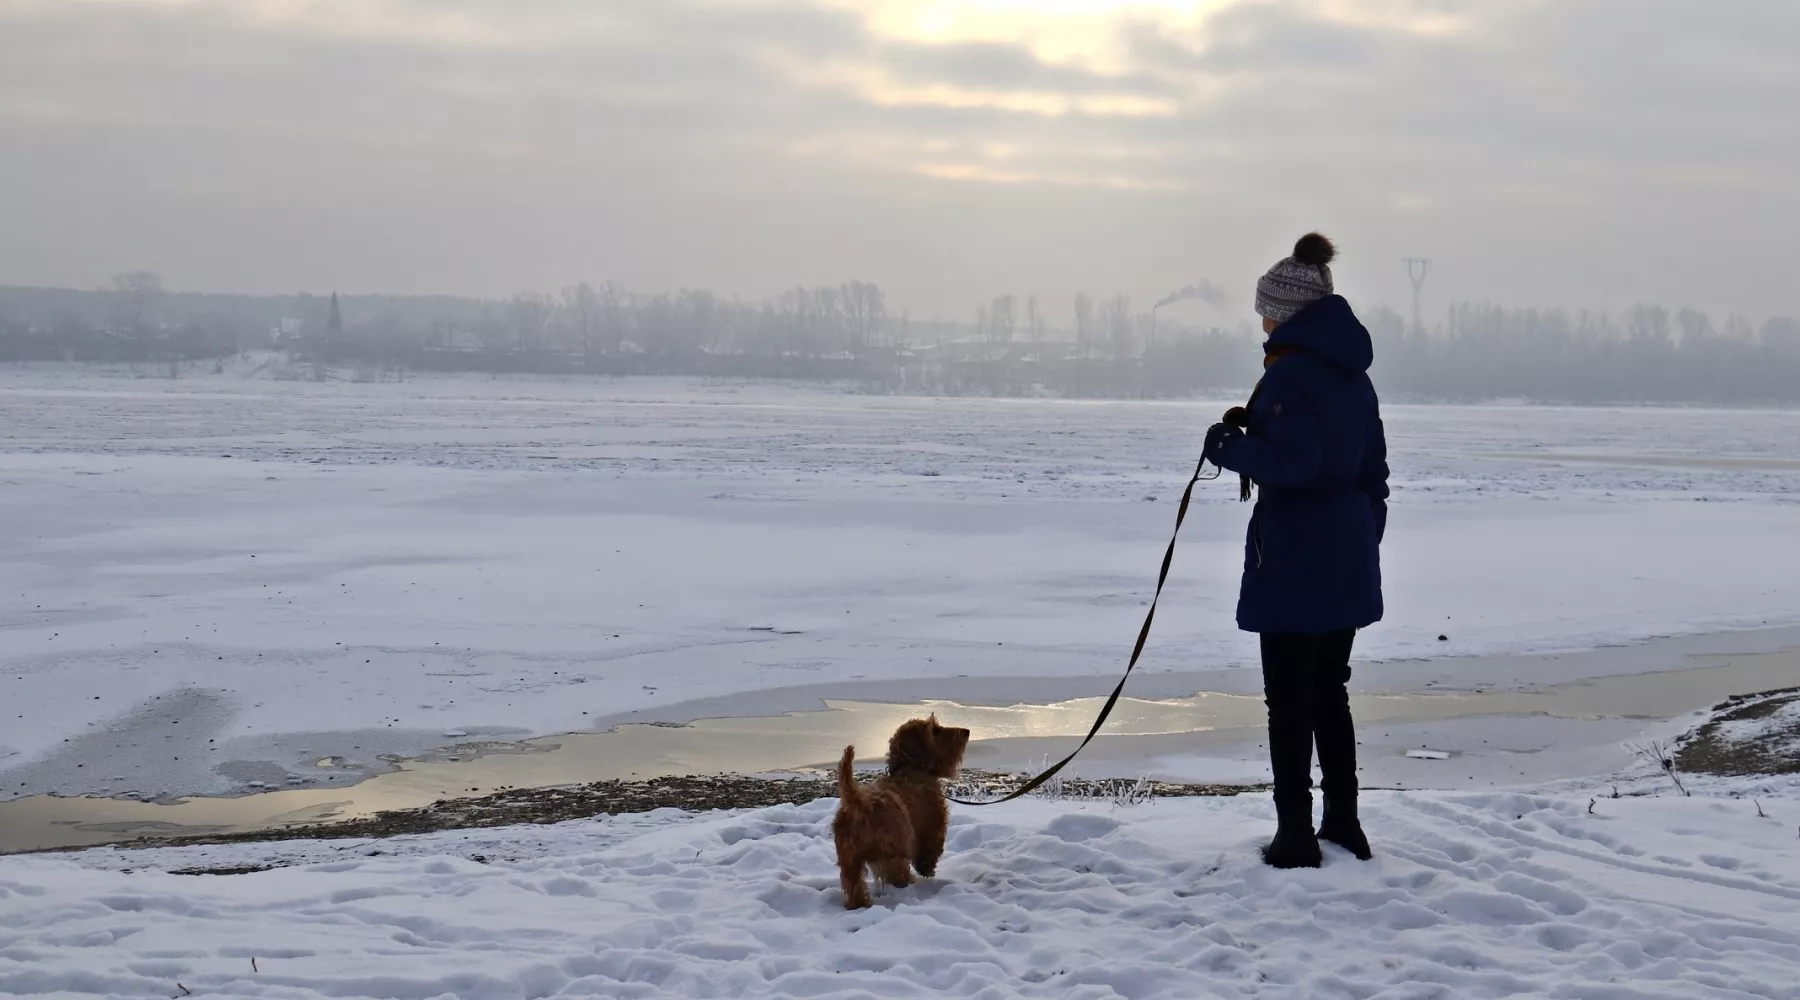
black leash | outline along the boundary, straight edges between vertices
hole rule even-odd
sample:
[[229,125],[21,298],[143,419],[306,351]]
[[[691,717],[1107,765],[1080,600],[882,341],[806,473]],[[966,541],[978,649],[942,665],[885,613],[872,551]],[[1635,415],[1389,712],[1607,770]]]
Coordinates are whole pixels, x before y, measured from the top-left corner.
[[1158,602],[1170,570],[1180,529],[1188,511],[1195,486],[1200,481],[1218,478],[1220,471],[1216,469],[1211,476],[1202,476],[1206,463],[1203,457],[1197,464],[1193,475],[1185,488],[1178,508],[1174,530],[1162,561],[1154,594],[1123,675],[1095,719],[1088,733],[1077,747],[1064,758],[1029,780],[1024,785],[1001,798],[977,801],[961,799],[945,795],[950,802],[971,806],[997,804],[1013,800],[1030,793],[1059,772],[1082,751],[1100,730],[1119,699],[1132,672],[1139,660],[1149,637]]

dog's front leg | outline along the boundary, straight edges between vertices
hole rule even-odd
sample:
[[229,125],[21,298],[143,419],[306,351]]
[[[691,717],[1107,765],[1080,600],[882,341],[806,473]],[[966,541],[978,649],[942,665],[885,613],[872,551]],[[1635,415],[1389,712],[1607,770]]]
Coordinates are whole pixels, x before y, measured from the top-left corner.
[[840,881],[846,909],[857,909],[869,907],[873,904],[865,878],[863,861],[859,858],[853,858],[847,863],[840,859]]
[[905,857],[896,857],[881,863],[878,869],[882,881],[891,886],[898,888],[904,888],[912,884],[913,880],[912,872]]
[[939,825],[921,832],[918,839],[914,861],[914,866],[920,875],[929,878],[934,876],[937,864],[944,850],[946,835],[945,826]]

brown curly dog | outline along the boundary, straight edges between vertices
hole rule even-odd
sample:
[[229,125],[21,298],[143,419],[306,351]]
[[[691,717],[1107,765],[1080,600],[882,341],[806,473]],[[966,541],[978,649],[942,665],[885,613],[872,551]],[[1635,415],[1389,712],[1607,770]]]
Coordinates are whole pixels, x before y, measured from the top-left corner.
[[838,771],[840,805],[832,824],[846,909],[869,907],[872,902],[864,872],[871,868],[878,880],[899,888],[912,884],[914,871],[931,878],[944,848],[949,816],[940,782],[956,775],[970,738],[969,729],[942,727],[934,716],[904,722],[889,739],[886,774],[865,788],[858,784],[853,772],[854,746],[846,747]]

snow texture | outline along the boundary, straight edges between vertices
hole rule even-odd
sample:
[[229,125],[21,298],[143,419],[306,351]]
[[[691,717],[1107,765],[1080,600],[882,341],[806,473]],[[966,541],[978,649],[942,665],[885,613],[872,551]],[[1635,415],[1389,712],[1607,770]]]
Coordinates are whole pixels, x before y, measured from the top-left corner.
[[[1762,787],[1763,820],[1743,797],[1602,797],[1590,808],[1588,794],[1372,793],[1365,812],[1379,855],[1364,864],[1333,848],[1320,871],[1280,872],[1259,865],[1254,847],[1273,821],[1263,798],[1161,801],[1128,809],[1034,801],[956,812],[940,877],[881,896],[871,911],[842,910],[828,828],[833,802],[697,818],[676,812],[546,827],[449,833],[381,842],[253,845],[0,858],[0,994],[57,997],[211,996],[301,998],[769,997],[1172,998],[1800,998],[1800,864],[1793,846],[1800,786]],[[294,866],[237,875],[172,875],[166,870],[275,863]]]

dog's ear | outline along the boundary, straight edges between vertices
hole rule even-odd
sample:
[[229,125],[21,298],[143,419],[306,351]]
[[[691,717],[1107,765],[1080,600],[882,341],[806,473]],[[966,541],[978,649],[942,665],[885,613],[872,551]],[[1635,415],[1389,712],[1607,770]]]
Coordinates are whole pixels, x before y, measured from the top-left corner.
[[894,733],[890,741],[889,752],[889,771],[896,772],[912,769],[934,772],[937,759],[937,750],[933,723],[929,720],[914,719],[902,724]]
[[936,737],[938,728],[934,715],[923,724],[916,726],[914,730],[915,746],[918,752],[918,760],[922,763],[929,765],[936,757]]

